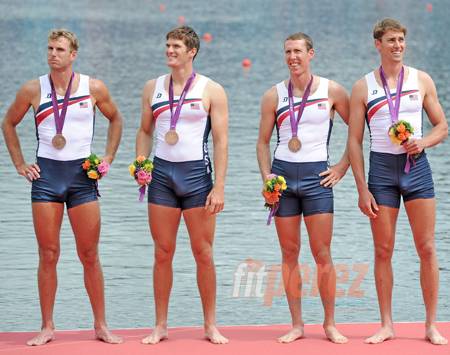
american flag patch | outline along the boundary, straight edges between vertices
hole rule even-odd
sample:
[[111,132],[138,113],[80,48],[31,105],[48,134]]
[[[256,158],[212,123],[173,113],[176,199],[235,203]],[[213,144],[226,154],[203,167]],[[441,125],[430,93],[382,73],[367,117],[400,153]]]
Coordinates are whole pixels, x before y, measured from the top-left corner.
[[199,110],[200,108],[199,104],[197,103],[191,103],[190,106],[191,109],[195,110]]
[[80,102],[79,105],[80,108],[88,108],[88,102]]
[[326,104],[324,103],[318,103],[318,109],[321,110],[325,110],[326,108]]
[[410,100],[413,101],[417,101],[418,99],[418,95],[416,94],[410,94],[409,97]]

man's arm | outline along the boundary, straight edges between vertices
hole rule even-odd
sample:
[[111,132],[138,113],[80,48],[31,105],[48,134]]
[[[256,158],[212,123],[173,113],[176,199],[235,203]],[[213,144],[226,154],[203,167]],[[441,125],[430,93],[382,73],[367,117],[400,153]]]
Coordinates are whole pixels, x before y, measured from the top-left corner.
[[[336,111],[347,125],[349,120],[349,98],[347,93],[343,87],[339,84],[335,82],[330,80],[329,83],[329,100],[331,101],[332,109]],[[348,149],[346,148],[339,162],[325,171],[319,174],[321,176],[327,176],[319,183],[326,187],[332,187],[336,185],[344,176],[350,164],[348,156]]]
[[94,98],[95,104],[106,118],[109,120],[109,125],[107,138],[107,142],[103,159],[111,164],[114,159],[116,153],[121,139],[123,122],[122,116],[115,103],[112,99],[108,89],[104,83],[97,79],[90,79],[90,91]]
[[16,131],[16,127],[22,120],[32,104],[33,100],[40,92],[39,80],[32,80],[22,86],[16,95],[15,101],[12,103],[7,112],[2,123],[2,128],[5,142],[11,157],[11,159],[19,175],[23,176],[30,182],[40,177],[39,173],[40,171],[39,166],[36,164],[29,165],[25,162],[21,148],[19,139]]
[[431,77],[426,72],[419,71],[419,85],[423,100],[423,106],[429,119],[433,126],[432,130],[427,135],[421,139],[414,139],[404,144],[404,146],[407,152],[412,155],[417,154],[423,151],[423,149],[434,146],[442,142],[448,135],[448,124],[443,110],[438,98],[435,85]]
[[207,90],[210,101],[210,111],[211,123],[214,151],[214,165],[215,177],[213,189],[208,196],[205,206],[211,213],[217,213],[224,209],[224,188],[228,158],[228,102],[226,94],[221,85],[211,81],[207,85]]
[[371,218],[375,218],[376,216],[374,210],[378,211],[378,207],[374,198],[370,192],[366,183],[364,167],[364,160],[362,146],[364,131],[367,95],[367,85],[364,78],[356,82],[353,87],[350,99],[350,108],[349,129],[347,146],[349,158],[359,195],[359,208],[364,214]]
[[276,117],[275,115],[278,98],[276,87],[271,87],[263,96],[261,102],[261,113],[258,139],[256,148],[259,167],[262,180],[265,181],[267,176],[271,173],[271,165],[270,142],[275,124]]
[[153,114],[150,105],[150,100],[153,95],[154,90],[156,82],[155,80],[150,80],[145,84],[142,95],[141,106],[141,123],[136,136],[136,157],[141,155],[147,157],[150,155],[152,148],[153,133],[155,125],[153,118]]

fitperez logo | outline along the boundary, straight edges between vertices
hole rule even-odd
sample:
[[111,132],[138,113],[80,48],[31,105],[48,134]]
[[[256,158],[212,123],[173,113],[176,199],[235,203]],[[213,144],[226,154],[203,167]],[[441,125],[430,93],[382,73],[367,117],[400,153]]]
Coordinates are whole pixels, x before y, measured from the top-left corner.
[[376,89],[372,91],[372,95],[376,95],[378,92],[378,90]]
[[288,101],[288,97],[284,97],[283,100],[283,102],[287,102]]
[[162,97],[162,93],[158,93],[156,97],[157,98],[161,98]]
[[51,98],[51,93],[48,93],[47,96],[47,98]]
[[[237,298],[241,297],[248,298],[259,298],[263,300],[263,305],[269,307],[272,305],[274,297],[280,297],[285,295],[287,291],[291,296],[298,297],[318,297],[320,280],[329,272],[329,269],[323,269],[305,264],[301,264],[296,270],[290,270],[287,265],[267,265],[260,261],[249,258],[243,262],[239,263],[234,274],[232,298]],[[365,291],[360,288],[363,281],[369,269],[368,263],[361,263],[357,264],[335,264],[336,280],[336,297],[341,297],[360,298],[364,297]],[[302,281],[301,284],[293,282],[299,278],[292,277],[291,272],[300,273]],[[282,276],[286,273],[288,274],[288,279],[293,281],[284,285]]]

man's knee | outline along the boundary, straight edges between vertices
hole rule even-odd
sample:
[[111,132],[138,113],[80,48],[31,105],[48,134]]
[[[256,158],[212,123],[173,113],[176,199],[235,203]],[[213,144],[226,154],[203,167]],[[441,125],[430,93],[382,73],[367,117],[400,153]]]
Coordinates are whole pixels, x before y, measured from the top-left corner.
[[39,253],[40,263],[46,266],[56,266],[57,263],[59,258],[60,252],[60,251],[59,247],[39,247]]
[[156,247],[155,248],[155,255],[154,259],[156,264],[162,264],[171,263],[173,259],[175,248],[170,247],[158,246]]
[[380,244],[375,246],[375,258],[380,261],[387,261],[391,260],[393,253],[393,245],[389,244]]
[[297,263],[298,261],[299,254],[300,250],[300,245],[296,243],[288,243],[290,244],[286,244],[281,247],[283,262],[286,263]]
[[95,248],[91,248],[83,250],[79,250],[78,255],[79,253],[79,258],[84,267],[91,267],[95,265],[98,261],[98,249],[96,246]]
[[435,257],[436,254],[434,242],[432,241],[426,241],[428,242],[421,243],[417,248],[417,252],[421,260],[427,261]]
[[193,248],[193,253],[196,263],[199,264],[204,265],[208,265],[212,264],[213,260],[213,256],[212,247],[210,246],[205,246],[202,248]]
[[331,256],[330,249],[327,247],[322,247],[317,251],[313,253],[313,256],[318,267],[326,269],[327,268],[331,267]]

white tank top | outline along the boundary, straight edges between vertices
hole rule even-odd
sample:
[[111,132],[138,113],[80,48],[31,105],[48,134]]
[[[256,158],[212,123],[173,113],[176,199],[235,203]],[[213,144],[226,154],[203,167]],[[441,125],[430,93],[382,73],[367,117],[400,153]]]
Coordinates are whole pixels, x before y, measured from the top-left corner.
[[[393,143],[390,139],[388,134],[388,130],[392,123],[384,88],[377,83],[374,72],[370,72],[365,77],[368,89],[366,120],[370,133],[371,151],[395,154],[400,154],[405,153],[405,149],[401,146]],[[418,79],[418,72],[416,69],[409,67],[409,72],[407,80],[403,82],[398,120],[408,121],[414,128],[414,133],[412,138],[422,138],[422,98],[419,90]],[[396,93],[396,88],[390,90],[392,98]]]
[[[77,91],[70,96],[69,102],[62,132],[66,140],[66,145],[60,150],[53,147],[52,140],[56,132],[51,95],[51,88],[48,74],[44,75],[39,78],[41,96],[39,106],[35,114],[35,120],[38,143],[37,156],[62,161],[74,160],[87,157],[91,154],[91,144],[93,139],[94,129],[94,111],[89,90],[89,76],[80,74],[80,79]],[[64,97],[58,95],[57,97],[60,114]]]
[[[155,124],[155,156],[168,161],[175,162],[206,160],[209,164],[208,149],[208,138],[211,127],[210,118],[203,105],[202,100],[205,87],[209,79],[202,75],[197,74],[196,81],[187,94],[184,101],[176,127],[179,139],[176,145],[168,145],[165,140],[165,135],[170,128],[170,112],[168,92],[165,90],[164,84],[167,74],[157,78],[154,92],[151,103],[151,107]],[[173,110],[175,113],[176,105],[180,96],[174,96],[174,103]]]
[[[274,155],[276,159],[292,162],[305,162],[328,161],[328,145],[332,127],[332,121],[330,117],[330,105],[328,101],[328,79],[319,77],[320,82],[316,91],[308,97],[303,113],[298,126],[297,135],[301,142],[301,149],[296,152],[291,152],[288,147],[288,143],[292,136],[290,121],[288,91],[284,81],[277,84],[278,102],[276,114],[276,124],[278,140]],[[294,96],[294,103],[295,117],[297,118],[298,111],[302,98]]]

